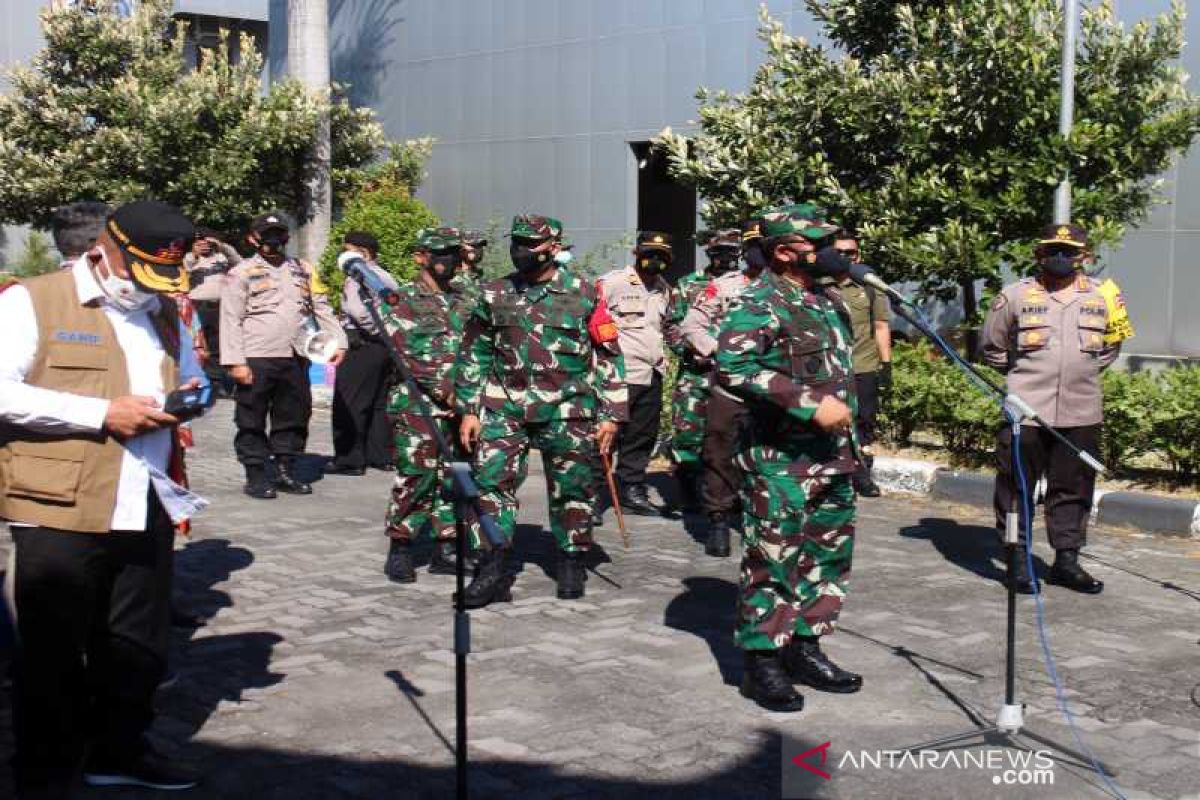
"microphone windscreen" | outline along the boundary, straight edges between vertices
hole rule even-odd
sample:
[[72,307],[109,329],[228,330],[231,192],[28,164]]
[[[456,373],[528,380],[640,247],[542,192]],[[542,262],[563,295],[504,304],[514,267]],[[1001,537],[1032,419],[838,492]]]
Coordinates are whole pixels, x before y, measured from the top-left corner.
[[859,263],[855,263],[851,265],[849,272],[851,279],[857,283],[862,284],[867,281],[867,277],[874,274],[872,269],[867,265]]

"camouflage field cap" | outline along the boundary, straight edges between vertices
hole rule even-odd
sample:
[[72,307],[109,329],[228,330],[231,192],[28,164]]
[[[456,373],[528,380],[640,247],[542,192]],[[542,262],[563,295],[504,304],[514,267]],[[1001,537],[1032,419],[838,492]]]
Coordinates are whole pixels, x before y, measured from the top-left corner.
[[742,241],[743,235],[741,230],[734,228],[711,231],[705,231],[702,238],[704,249],[710,249],[721,248],[740,247]]
[[420,250],[439,251],[452,249],[462,246],[462,237],[460,232],[457,228],[446,226],[430,229],[422,229],[417,233],[416,248]]
[[551,217],[533,214],[523,214],[514,216],[509,235],[514,238],[538,241],[557,239],[562,236],[563,228],[561,221]]
[[769,238],[796,235],[813,241],[825,238],[837,232],[839,228],[825,220],[824,210],[810,203],[783,206],[766,212],[762,217],[762,236]]
[[639,231],[637,234],[635,247],[639,252],[656,250],[670,254],[672,251],[672,236],[668,233],[656,231]]
[[474,248],[484,247],[488,245],[487,235],[483,232],[476,230],[464,230],[461,234],[461,239],[464,244]]

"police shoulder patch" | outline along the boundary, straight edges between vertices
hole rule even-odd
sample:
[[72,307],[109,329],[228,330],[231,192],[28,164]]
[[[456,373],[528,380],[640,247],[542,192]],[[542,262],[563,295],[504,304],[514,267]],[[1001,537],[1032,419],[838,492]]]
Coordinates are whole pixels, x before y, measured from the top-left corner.
[[1008,300],[1007,295],[1001,292],[994,298],[990,307],[990,310],[994,312],[1005,308],[1008,304]]

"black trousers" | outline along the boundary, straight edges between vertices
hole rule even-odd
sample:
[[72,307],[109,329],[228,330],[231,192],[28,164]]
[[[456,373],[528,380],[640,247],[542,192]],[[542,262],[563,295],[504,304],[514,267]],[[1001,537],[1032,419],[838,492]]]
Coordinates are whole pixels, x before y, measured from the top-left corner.
[[194,305],[196,313],[199,317],[202,331],[210,357],[204,367],[204,371],[211,381],[218,385],[223,385],[225,381],[225,373],[219,362],[220,346],[219,326],[220,314],[220,303],[215,301],[195,301]]
[[860,444],[864,446],[871,445],[874,441],[879,405],[878,380],[878,372],[868,372],[855,375],[856,390],[858,401],[858,409],[856,419],[856,425]]
[[719,513],[731,514],[737,509],[742,486],[742,472],[734,459],[747,441],[752,423],[752,416],[747,406],[730,398],[722,392],[713,390],[710,394],[706,410],[705,435],[702,451],[703,473],[703,510],[709,514]]
[[662,405],[662,376],[655,371],[650,385],[628,385],[629,421],[622,426],[617,442],[618,460],[614,471],[623,486],[645,483],[646,472],[658,435]]
[[367,464],[391,464],[390,447],[390,427],[386,411],[388,395],[392,373],[392,365],[386,345],[378,339],[363,338],[362,343],[348,350],[344,361],[338,366],[333,398],[332,423],[335,462],[340,466],[361,467]]
[[[1021,459],[1031,501],[1037,482],[1044,476],[1047,481],[1045,501],[1045,519],[1049,542],[1054,549],[1078,549],[1085,545],[1088,522],[1092,506],[1096,475],[1049,434],[1035,427],[1023,426],[1021,440]],[[997,528],[1003,532],[1005,528],[1005,518],[1013,498],[1016,480],[1012,473],[1012,431],[1007,425],[999,431],[996,453],[997,474],[994,497]],[[1099,453],[1100,425],[1058,428],[1058,432],[1078,447],[1093,453]]]
[[139,757],[144,746],[143,735],[153,720],[152,697],[166,670],[174,534],[172,525],[152,489],[145,531],[93,534],[42,528],[12,528],[15,550],[15,605],[19,638],[14,675],[15,776],[20,797],[66,797],[88,744],[94,758],[120,761]]
[[[290,458],[302,455],[305,450],[312,408],[311,391],[308,375],[309,361],[298,356],[264,358],[248,358],[247,362],[253,373],[253,385],[239,385],[236,391],[235,424],[237,428],[234,444],[239,461],[247,467],[262,467],[272,456]],[[269,416],[271,429],[268,437],[267,426]]]

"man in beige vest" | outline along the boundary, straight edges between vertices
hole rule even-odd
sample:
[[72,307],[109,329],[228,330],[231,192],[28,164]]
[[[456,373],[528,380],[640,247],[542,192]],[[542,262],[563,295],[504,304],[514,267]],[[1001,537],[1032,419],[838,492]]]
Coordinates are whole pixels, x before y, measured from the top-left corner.
[[171,479],[176,418],[162,411],[167,392],[200,386],[202,374],[174,305],[159,294],[185,292],[188,284],[180,263],[193,234],[191,222],[175,208],[155,201],[140,201],[115,209],[95,245],[68,269],[10,285],[0,295],[0,458],[0,518],[9,523],[15,546],[14,591],[19,642],[15,680],[16,786],[20,797],[65,797],[71,792],[85,753],[84,778],[89,784],[188,788],[196,781],[152,751],[142,736],[153,720],[152,696],[166,669],[173,528],[204,504]]

